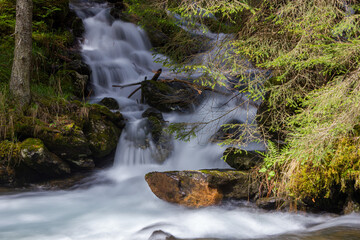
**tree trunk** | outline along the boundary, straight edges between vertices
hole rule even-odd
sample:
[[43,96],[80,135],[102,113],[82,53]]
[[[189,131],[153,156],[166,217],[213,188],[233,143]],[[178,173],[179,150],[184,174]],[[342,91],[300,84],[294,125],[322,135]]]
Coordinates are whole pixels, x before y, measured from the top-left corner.
[[32,63],[31,59],[32,55],[32,15],[33,5],[32,0],[16,0],[16,15],[15,38],[15,43],[14,58],[10,82],[10,92],[16,102],[22,107],[30,102],[31,98],[30,91],[30,83],[32,68]]

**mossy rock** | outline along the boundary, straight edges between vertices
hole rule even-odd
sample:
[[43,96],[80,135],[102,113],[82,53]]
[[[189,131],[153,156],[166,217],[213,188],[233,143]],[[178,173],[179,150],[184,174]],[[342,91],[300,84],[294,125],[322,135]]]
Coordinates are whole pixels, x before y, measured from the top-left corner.
[[102,158],[112,153],[116,149],[119,138],[122,130],[124,126],[124,119],[120,113],[113,113],[103,106],[97,105],[93,105],[90,110],[88,119],[84,126],[84,131],[87,139],[89,143],[89,146],[92,152],[92,156],[97,159]]
[[263,154],[262,156],[259,152],[253,151],[247,151],[234,148],[231,147],[226,149],[224,153],[225,161],[229,166],[238,170],[249,170],[254,167],[262,163],[263,161]]
[[119,109],[119,105],[117,101],[116,100],[112,98],[107,97],[105,98],[104,98],[98,103],[112,110],[117,110]]
[[143,82],[141,86],[142,93],[147,104],[163,112],[169,112],[173,111],[184,112],[190,112],[194,111],[195,107],[200,104],[203,99],[203,93],[199,93],[196,89],[187,84],[179,82],[172,82],[148,80]]
[[84,104],[78,101],[56,101],[52,99],[38,98],[35,100],[38,105],[37,112],[41,111],[43,120],[32,117],[23,117],[17,121],[14,126],[15,132],[22,140],[31,137],[40,138],[48,149],[62,159],[67,161],[71,166],[73,170],[91,169],[95,166],[93,158],[101,158],[108,155],[115,150],[121,130],[124,126],[124,119],[120,112],[113,113],[107,108],[103,106],[95,104],[92,105]]
[[22,119],[22,122],[17,123],[16,126],[17,132],[21,130],[22,137],[35,137],[41,139],[50,151],[69,163],[73,170],[80,169],[90,169],[95,166],[93,160],[91,160],[91,155],[92,153],[89,147],[89,143],[82,129],[82,127],[75,124],[75,121],[67,118],[48,124],[38,120],[33,121],[32,119],[27,117]]
[[[81,158],[86,158],[91,156],[91,152],[88,141],[82,129],[73,122],[70,122],[63,127],[60,132],[58,129],[52,129],[46,128],[40,129],[36,136],[41,139],[51,152],[55,153],[56,155],[69,162],[74,164],[80,168],[83,168],[74,162]],[[89,167],[84,165],[84,169]]]
[[20,158],[18,163],[14,167],[16,173],[16,177],[23,180],[32,182],[33,181],[37,181],[51,179],[69,175],[71,172],[69,165],[47,149],[42,141],[39,139],[28,138],[20,144]]

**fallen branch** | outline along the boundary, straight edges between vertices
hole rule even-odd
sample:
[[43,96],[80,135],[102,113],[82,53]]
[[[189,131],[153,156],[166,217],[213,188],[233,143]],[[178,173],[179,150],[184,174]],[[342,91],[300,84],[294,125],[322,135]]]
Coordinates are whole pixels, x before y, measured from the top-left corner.
[[141,89],[141,86],[139,87],[132,92],[128,97],[129,98],[131,98],[137,91]]
[[123,88],[131,86],[140,85],[143,81],[135,83],[124,85],[112,85],[112,87],[116,87]]

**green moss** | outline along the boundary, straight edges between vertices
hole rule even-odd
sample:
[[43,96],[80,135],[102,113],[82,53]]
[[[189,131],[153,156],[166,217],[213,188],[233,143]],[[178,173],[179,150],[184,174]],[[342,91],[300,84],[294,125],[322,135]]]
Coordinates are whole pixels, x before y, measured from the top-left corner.
[[289,188],[294,195],[301,198],[312,197],[328,198],[334,194],[340,187],[340,192],[350,193],[357,189],[360,189],[360,149],[359,140],[356,140],[348,138],[343,138],[336,143],[333,147],[334,151],[328,153],[321,164],[307,163],[308,164],[299,165],[297,170],[291,180]]
[[20,158],[20,150],[21,148],[19,143],[13,142],[6,140],[0,142],[0,161],[1,165],[12,165],[16,163]]
[[42,151],[40,150],[45,148],[44,143],[39,139],[32,138],[28,138],[20,144],[20,146],[21,150],[25,150],[31,152]]

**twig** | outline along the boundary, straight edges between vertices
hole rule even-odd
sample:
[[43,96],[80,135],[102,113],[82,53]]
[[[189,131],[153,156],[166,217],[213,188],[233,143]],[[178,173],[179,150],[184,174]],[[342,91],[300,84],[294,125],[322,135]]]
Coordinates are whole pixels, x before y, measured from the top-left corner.
[[132,92],[128,97],[129,98],[131,98],[137,91],[141,89],[141,86],[139,87]]

